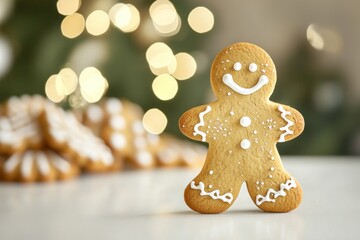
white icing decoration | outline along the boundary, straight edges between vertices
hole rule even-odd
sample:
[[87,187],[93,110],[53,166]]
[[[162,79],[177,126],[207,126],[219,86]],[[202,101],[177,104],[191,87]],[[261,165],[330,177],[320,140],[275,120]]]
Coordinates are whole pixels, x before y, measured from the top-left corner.
[[198,185],[196,186],[194,181],[192,181],[191,184],[191,188],[196,190],[200,190],[200,195],[203,196],[209,196],[214,199],[214,200],[219,199],[230,204],[231,203],[233,199],[233,195],[230,193],[225,193],[224,195],[220,195],[220,191],[219,190],[215,190],[211,192],[206,192],[204,189],[204,183],[200,181]]
[[121,102],[117,99],[108,99],[106,102],[106,108],[107,112],[111,114],[115,114],[121,112],[122,108],[123,107]]
[[252,62],[249,66],[249,71],[252,72],[253,72],[257,71],[257,64],[253,63]]
[[132,128],[135,133],[139,135],[145,133],[145,129],[144,129],[142,121],[138,120],[134,122]]
[[59,170],[65,174],[70,171],[70,164],[64,159],[58,155],[54,153],[49,154],[51,155],[52,161],[55,168]]
[[119,115],[115,115],[113,116],[109,119],[109,123],[112,128],[116,130],[123,130],[125,127],[126,123],[124,117],[123,117]]
[[294,125],[294,122],[293,122],[286,118],[286,116],[291,114],[290,112],[285,110],[281,104],[278,108],[278,109],[281,113],[281,117],[287,122],[287,125],[283,127],[280,128],[281,131],[285,131],[285,133],[281,134],[280,138],[279,138],[278,142],[285,142],[285,136],[291,134],[293,134],[293,131],[292,131],[288,128]]
[[7,173],[9,173],[13,171],[19,163],[20,159],[20,154],[15,154],[13,155],[8,159],[4,165],[4,171]]
[[95,123],[96,123],[100,122],[103,117],[103,112],[101,108],[97,105],[90,105],[86,113],[89,120]]
[[193,135],[195,136],[197,135],[201,135],[202,137],[202,141],[205,142],[206,140],[206,133],[203,132],[198,129],[199,127],[204,126],[205,122],[204,124],[204,115],[211,111],[211,106],[207,106],[205,110],[206,111],[201,112],[199,115],[200,122],[195,125],[194,127],[194,131]]
[[241,148],[245,149],[249,149],[251,145],[250,141],[247,139],[243,139],[240,144]]
[[153,158],[151,154],[147,151],[140,151],[140,152],[136,154],[136,159],[140,165],[144,166],[148,166],[152,164],[153,160]]
[[[289,191],[291,188],[295,188],[297,187],[296,183],[293,179],[292,177],[288,180],[287,180],[285,184],[283,183],[280,184],[280,189],[279,191],[275,191],[275,190],[271,188],[269,189],[268,190],[265,196],[260,195],[260,194],[256,196],[256,203],[257,205],[261,205],[264,202],[275,202],[275,199],[280,196],[286,196],[286,192],[283,190],[285,190]],[[271,195],[272,194],[274,195]],[[274,198],[271,198],[272,197]]]
[[28,151],[24,154],[21,168],[21,175],[25,177],[29,177],[31,175],[33,164],[33,153],[32,151]]
[[123,149],[126,145],[127,141],[124,135],[119,133],[115,133],[111,135],[110,142],[111,146],[115,148],[116,149]]
[[241,126],[246,127],[250,126],[251,122],[251,119],[247,116],[245,116],[241,118],[240,121]]
[[134,141],[134,144],[137,149],[144,149],[148,146],[146,138],[142,136],[138,136],[140,137],[136,137]]
[[241,70],[242,66],[240,62],[236,62],[233,67],[234,69],[234,70],[238,71]]
[[250,88],[244,88],[235,83],[231,74],[225,74],[222,79],[225,84],[226,85],[236,92],[243,95],[248,95],[253,93],[257,91],[263,86],[269,82],[269,81],[266,75],[262,75],[259,79],[255,86],[254,86]]
[[49,174],[50,170],[50,168],[48,160],[46,155],[42,152],[37,152],[36,157],[36,162],[42,175],[46,175]]

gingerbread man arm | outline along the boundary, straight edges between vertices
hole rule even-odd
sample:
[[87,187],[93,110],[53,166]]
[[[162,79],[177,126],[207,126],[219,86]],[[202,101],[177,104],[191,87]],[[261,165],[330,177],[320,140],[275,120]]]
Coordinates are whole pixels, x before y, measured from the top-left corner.
[[284,120],[285,124],[280,129],[282,133],[279,138],[279,142],[283,142],[291,140],[295,138],[301,134],[303,132],[305,125],[304,119],[300,112],[293,108],[289,106],[283,105],[278,105],[278,110],[280,113],[282,119]]
[[180,117],[179,122],[179,127],[182,133],[188,137],[194,140],[206,142],[206,133],[202,131],[201,130],[201,129],[205,124],[204,116],[209,112],[211,111],[211,106],[209,105],[201,105],[203,106],[196,107],[191,109],[187,111]]

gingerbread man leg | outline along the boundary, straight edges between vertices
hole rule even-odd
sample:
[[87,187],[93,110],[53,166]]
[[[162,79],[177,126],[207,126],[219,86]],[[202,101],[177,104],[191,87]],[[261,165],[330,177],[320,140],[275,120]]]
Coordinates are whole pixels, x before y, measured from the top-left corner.
[[223,160],[218,158],[217,154],[213,154],[209,151],[206,162],[200,174],[191,181],[185,190],[184,196],[186,204],[195,211],[202,213],[210,213],[208,214],[220,213],[228,209],[234,202],[240,190],[241,185],[243,181],[240,177],[234,181],[234,176],[230,172],[234,169],[229,165],[218,164]]
[[270,175],[266,172],[261,173],[258,178],[254,177],[246,181],[247,187],[250,195],[254,203],[261,209],[266,212],[288,212],[296,208],[301,203],[302,197],[302,190],[300,185],[296,179],[288,173],[282,168],[274,171],[270,178],[262,179],[266,176]]

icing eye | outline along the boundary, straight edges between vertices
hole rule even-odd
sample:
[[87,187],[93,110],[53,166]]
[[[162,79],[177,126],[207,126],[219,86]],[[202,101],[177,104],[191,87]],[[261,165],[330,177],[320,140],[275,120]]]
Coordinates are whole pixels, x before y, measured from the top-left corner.
[[251,63],[249,66],[249,70],[250,72],[254,72],[257,71],[257,65],[255,63]]
[[240,62],[236,62],[233,67],[235,71],[237,71],[241,70],[242,66]]

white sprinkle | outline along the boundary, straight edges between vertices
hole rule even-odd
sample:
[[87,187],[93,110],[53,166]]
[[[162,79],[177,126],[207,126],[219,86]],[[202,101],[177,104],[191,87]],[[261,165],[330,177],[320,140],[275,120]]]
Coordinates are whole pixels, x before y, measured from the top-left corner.
[[261,182],[261,185],[264,185],[264,182]]
[[234,115],[234,112],[232,111],[231,110],[230,115]]
[[262,72],[265,73],[267,71],[263,69]]
[[271,178],[274,176],[270,175],[268,176]]
[[229,62],[228,58],[226,61],[227,62]]
[[232,94],[229,92],[226,94],[229,96]]
[[212,169],[209,173],[211,176],[213,174],[213,170]]
[[212,188],[213,186],[214,185],[209,185],[209,188]]
[[274,167],[271,167],[270,170],[273,171],[274,171]]
[[256,184],[259,184],[259,181],[257,181]]
[[257,134],[257,130],[253,130],[255,131],[252,133]]
[[231,154],[232,152],[230,149],[229,153]]
[[271,160],[274,160],[274,157],[272,155]]
[[261,188],[257,187],[257,191],[258,190]]

